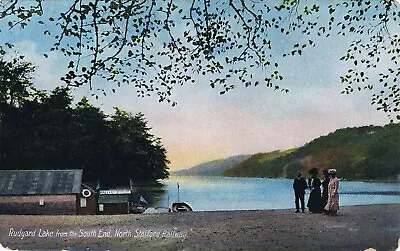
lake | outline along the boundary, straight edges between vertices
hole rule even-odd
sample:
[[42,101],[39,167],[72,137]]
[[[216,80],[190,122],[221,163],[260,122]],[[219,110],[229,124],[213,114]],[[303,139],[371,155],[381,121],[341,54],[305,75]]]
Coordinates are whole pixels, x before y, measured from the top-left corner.
[[[246,210],[267,209],[285,209],[294,208],[294,198],[292,186],[293,180],[289,179],[247,178],[226,177],[184,176],[171,176],[169,179],[161,181],[164,186],[163,192],[152,206],[166,206],[178,200],[178,195],[177,182],[180,186],[179,195],[179,199],[190,204],[194,211]],[[382,204],[387,204],[400,203],[400,184],[396,183],[381,183],[349,181],[340,181],[339,188],[340,206],[353,205]],[[308,199],[309,191],[306,192],[306,202]]]

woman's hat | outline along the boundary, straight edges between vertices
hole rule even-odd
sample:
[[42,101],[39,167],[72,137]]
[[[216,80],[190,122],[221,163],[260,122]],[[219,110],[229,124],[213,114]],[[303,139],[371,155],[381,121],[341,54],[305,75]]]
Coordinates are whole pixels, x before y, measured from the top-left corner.
[[329,168],[328,173],[333,174],[331,173],[336,173],[336,169],[330,169]]

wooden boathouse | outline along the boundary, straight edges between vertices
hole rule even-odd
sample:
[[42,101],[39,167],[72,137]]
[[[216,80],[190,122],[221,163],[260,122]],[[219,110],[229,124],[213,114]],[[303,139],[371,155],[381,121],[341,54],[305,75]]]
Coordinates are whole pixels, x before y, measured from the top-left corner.
[[82,183],[82,170],[75,170],[69,169],[67,170],[0,170],[0,214],[18,214],[41,215],[75,215],[96,214],[96,203],[94,190]]

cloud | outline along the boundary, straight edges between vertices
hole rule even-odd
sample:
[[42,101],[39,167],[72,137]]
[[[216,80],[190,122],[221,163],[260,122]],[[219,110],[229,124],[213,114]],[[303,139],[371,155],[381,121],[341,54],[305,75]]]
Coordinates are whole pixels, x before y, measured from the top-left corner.
[[32,62],[37,68],[34,74],[34,82],[37,88],[46,90],[50,90],[54,89],[57,85],[63,85],[60,79],[63,74],[60,67],[58,67],[61,63],[60,57],[54,52],[47,53],[49,58],[45,58],[41,52],[40,54],[40,49],[37,43],[30,40],[25,40],[15,43],[14,49],[21,54],[25,56],[25,61]]

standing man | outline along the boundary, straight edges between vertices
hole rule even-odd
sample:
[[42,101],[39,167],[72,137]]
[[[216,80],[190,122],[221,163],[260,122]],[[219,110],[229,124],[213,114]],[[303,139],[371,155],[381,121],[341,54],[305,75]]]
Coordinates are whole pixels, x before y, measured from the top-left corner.
[[304,199],[305,195],[305,191],[307,188],[307,183],[303,177],[302,178],[301,172],[298,172],[297,176],[298,177],[294,179],[293,186],[295,197],[296,213],[300,212],[299,209],[299,200],[300,200],[302,212],[304,213],[305,207]]

